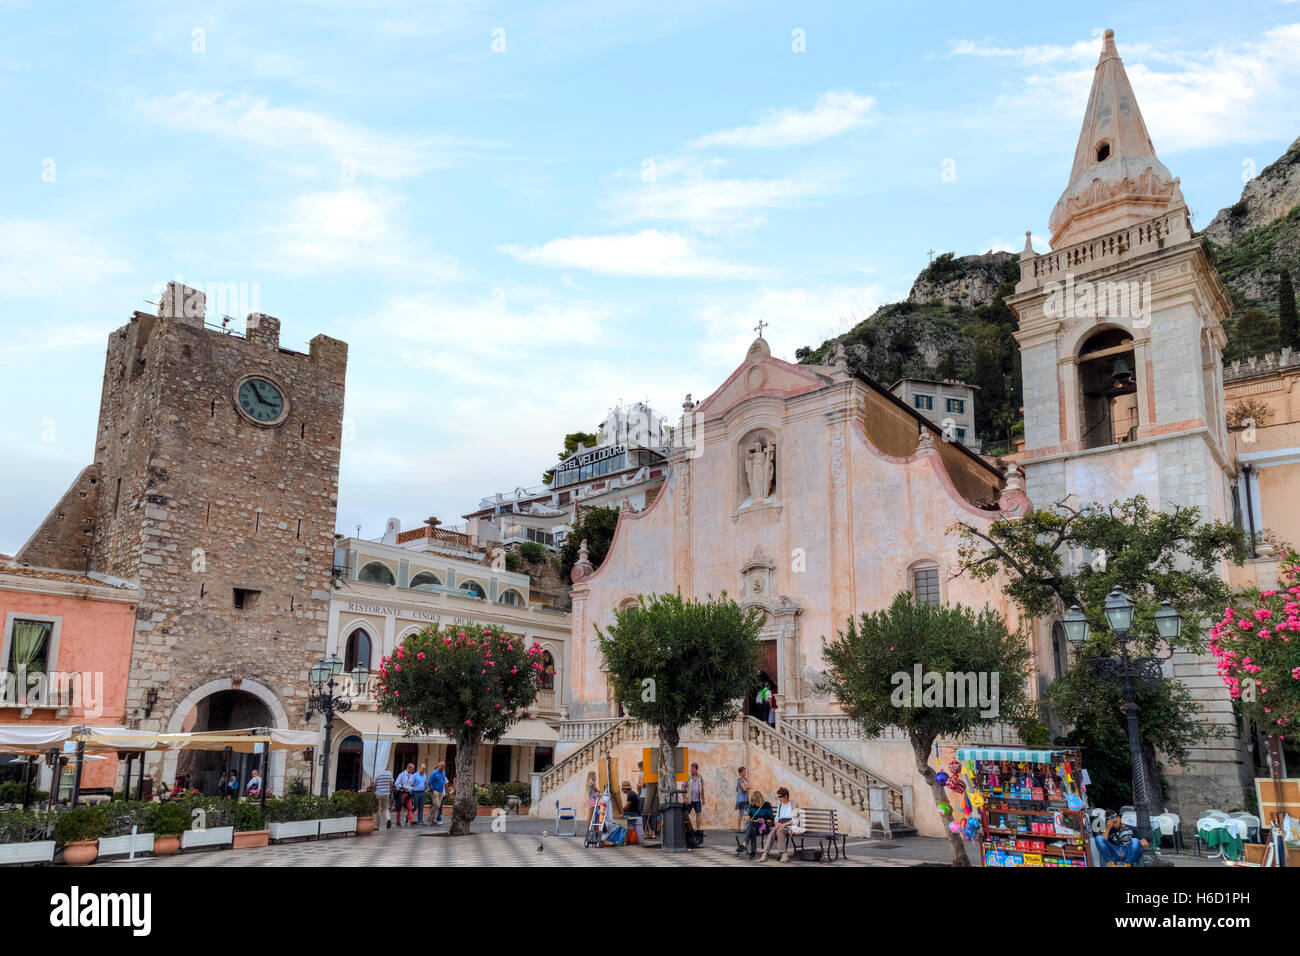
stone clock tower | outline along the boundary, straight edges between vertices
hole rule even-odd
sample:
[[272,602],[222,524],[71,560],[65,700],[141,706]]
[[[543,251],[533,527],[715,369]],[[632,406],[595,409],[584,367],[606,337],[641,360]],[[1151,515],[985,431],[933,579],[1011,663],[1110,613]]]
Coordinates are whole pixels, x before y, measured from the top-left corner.
[[[260,726],[305,729],[308,668],[325,653],[347,354],[346,344],[323,335],[315,336],[306,355],[280,346],[278,319],[249,314],[243,336],[204,326],[204,293],[169,283],[156,315],[138,313],[109,337],[94,459],[17,557],[20,562],[99,571],[138,582],[146,596],[139,606],[126,705],[127,720],[142,729],[166,732]],[[156,781],[187,773],[192,786],[214,788],[223,757],[186,754],[156,758],[150,768]],[[272,792],[282,793],[286,760],[277,752],[272,765]],[[302,763],[290,775],[310,773]]]
[[[1230,299],[1198,236],[1194,238],[1179,184],[1156,154],[1109,29],[1094,77],[1068,185],[1050,216],[1051,251],[1039,255],[1028,242],[1020,257],[1021,279],[1008,303],[1017,316],[1024,391],[1026,491],[1036,507],[1048,508],[1070,495],[1074,505],[1144,496],[1159,510],[1195,506],[1206,520],[1231,520],[1231,485],[1235,473],[1228,450],[1222,379],[1223,320],[1231,311]],[[1173,806],[1240,806],[1243,762],[1230,701],[1211,658],[1177,655],[1165,670],[1189,686],[1207,719],[1225,725],[1230,735],[1192,751],[1187,766],[1167,768]],[[1043,621],[1038,636],[1038,660],[1065,660],[1062,633]]]

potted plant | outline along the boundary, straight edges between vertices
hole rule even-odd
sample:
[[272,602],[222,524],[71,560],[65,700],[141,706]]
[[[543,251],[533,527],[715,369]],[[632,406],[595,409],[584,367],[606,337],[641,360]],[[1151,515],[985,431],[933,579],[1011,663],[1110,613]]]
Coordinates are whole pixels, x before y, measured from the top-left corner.
[[0,863],[5,865],[52,862],[56,844],[54,840],[48,838],[48,812],[44,810],[29,811],[15,810],[0,814]]
[[72,808],[57,815],[52,833],[56,843],[63,848],[63,863],[74,866],[87,865],[98,857],[98,839],[107,833],[107,820],[98,807],[84,806]]
[[323,815],[320,821],[319,834],[323,836],[334,834],[348,834],[355,833],[358,823],[358,817],[355,803],[356,793],[348,790],[335,791],[322,809]]
[[233,838],[233,845],[235,849],[245,848],[264,847],[269,844],[270,830],[265,828],[264,816],[260,802],[241,802],[235,805],[233,812],[233,822],[235,830]]
[[376,824],[376,817],[378,806],[378,799],[372,790],[356,794],[353,801],[357,819],[357,835],[368,835],[374,831]]
[[188,807],[181,801],[168,801],[150,805],[147,822],[148,828],[154,835],[154,853],[159,856],[173,855],[180,850],[180,835],[190,828],[190,817]]
[[100,806],[106,817],[106,832],[99,840],[99,858],[120,855],[137,855],[153,852],[154,835],[150,830],[148,822],[151,803],[136,801],[114,801]]
[[272,841],[281,842],[288,839],[307,838],[316,838],[320,831],[320,819],[329,812],[321,798],[308,795],[292,795],[276,799],[268,799],[266,806],[266,819],[269,826],[269,836]]

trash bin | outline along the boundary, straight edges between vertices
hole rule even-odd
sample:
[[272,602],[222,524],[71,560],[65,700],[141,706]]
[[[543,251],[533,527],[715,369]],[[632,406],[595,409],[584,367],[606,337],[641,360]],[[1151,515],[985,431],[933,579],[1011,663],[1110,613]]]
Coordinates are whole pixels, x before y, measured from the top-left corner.
[[684,790],[673,790],[665,792],[661,790],[661,794],[666,798],[662,800],[660,807],[662,822],[662,848],[664,852],[675,853],[686,853],[689,849],[686,844],[683,815],[687,808],[679,799]]

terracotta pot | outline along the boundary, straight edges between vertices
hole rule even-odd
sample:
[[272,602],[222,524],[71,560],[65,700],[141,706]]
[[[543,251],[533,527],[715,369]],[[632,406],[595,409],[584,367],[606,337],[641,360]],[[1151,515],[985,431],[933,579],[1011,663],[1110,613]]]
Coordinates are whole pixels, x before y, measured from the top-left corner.
[[75,866],[89,865],[98,857],[98,840],[73,841],[66,845],[63,852],[63,861],[66,865]]
[[357,835],[365,835],[373,833],[376,826],[376,822],[374,816],[359,816],[357,822],[357,827],[356,831]]
[[154,846],[154,854],[157,856],[167,856],[175,854],[180,850],[180,835],[155,835]]
[[255,831],[236,831],[233,836],[233,849],[264,847],[269,846],[269,828]]

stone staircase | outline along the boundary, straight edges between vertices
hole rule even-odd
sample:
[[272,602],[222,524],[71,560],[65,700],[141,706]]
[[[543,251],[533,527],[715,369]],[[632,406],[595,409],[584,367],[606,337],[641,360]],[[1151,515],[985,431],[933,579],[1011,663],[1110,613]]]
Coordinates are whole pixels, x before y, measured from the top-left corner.
[[[847,807],[866,821],[873,835],[878,828],[887,839],[913,835],[911,788],[895,785],[845,757],[826,748],[813,738],[787,725],[779,724],[775,729],[750,716],[743,719],[746,741],[772,758],[782,766]],[[871,796],[873,789],[878,795],[876,806],[872,806]]]
[[[867,829],[874,835],[878,830],[886,839],[914,835],[911,786],[897,786],[853,761],[823,746],[814,738],[786,724],[773,728],[749,716],[715,731],[715,735],[741,739],[787,771],[826,794],[841,807],[860,818],[858,829]],[[583,746],[550,769],[533,777],[532,807],[540,808],[544,799],[577,776],[593,769],[597,762],[624,745],[657,746],[656,730],[624,717],[595,723],[585,722],[584,735],[594,733]],[[683,738],[701,736],[697,728],[684,728]]]

